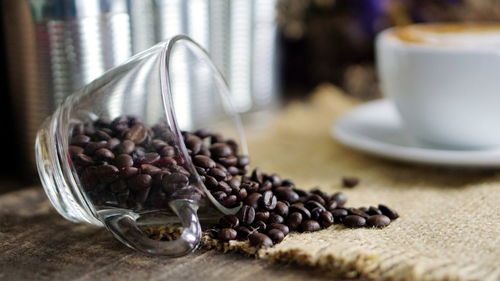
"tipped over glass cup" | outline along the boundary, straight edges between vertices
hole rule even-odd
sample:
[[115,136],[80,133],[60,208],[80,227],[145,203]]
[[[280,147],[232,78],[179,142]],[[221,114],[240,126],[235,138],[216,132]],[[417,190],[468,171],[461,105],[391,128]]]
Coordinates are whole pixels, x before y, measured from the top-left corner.
[[[227,84],[202,47],[186,36],[181,35],[172,38],[136,55],[121,65],[112,69],[70,96],[65,101],[43,124],[37,135],[36,146],[37,168],[45,191],[55,209],[65,218],[74,222],[83,222],[98,226],[105,226],[116,238],[129,247],[144,253],[174,257],[188,254],[198,246],[202,235],[201,222],[210,222],[225,214],[235,214],[241,206],[220,204],[207,189],[192,161],[191,155],[195,149],[206,149],[206,144],[192,143],[187,138],[186,131],[204,133],[210,130],[222,132],[240,145],[232,145],[234,154],[243,155],[248,154],[243,128],[238,114],[232,105]],[[164,241],[151,239],[143,230],[146,225],[170,225],[176,223],[182,225],[182,231],[176,240]]]

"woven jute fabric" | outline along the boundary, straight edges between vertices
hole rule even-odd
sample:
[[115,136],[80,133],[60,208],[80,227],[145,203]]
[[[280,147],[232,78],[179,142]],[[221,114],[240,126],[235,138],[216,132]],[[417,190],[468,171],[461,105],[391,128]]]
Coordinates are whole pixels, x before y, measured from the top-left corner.
[[[299,188],[307,189],[319,186],[327,192],[343,191],[349,198],[347,206],[359,207],[384,203],[398,211],[401,217],[385,229],[348,229],[338,225],[313,233],[292,233],[281,243],[272,248],[257,251],[244,242],[233,241],[221,244],[206,237],[204,242],[207,247],[246,252],[271,261],[287,262],[316,267],[340,276],[384,280],[500,280],[500,172],[493,170],[458,169],[407,164],[390,161],[366,155],[347,148],[336,142],[329,134],[329,129],[335,119],[358,103],[331,86],[326,85],[317,89],[316,93],[306,102],[291,103],[266,130],[253,132],[249,137],[250,153],[253,164],[262,168],[266,172],[275,172],[294,181]],[[342,188],[340,183],[343,176],[356,176],[361,180],[359,185],[352,189]]]

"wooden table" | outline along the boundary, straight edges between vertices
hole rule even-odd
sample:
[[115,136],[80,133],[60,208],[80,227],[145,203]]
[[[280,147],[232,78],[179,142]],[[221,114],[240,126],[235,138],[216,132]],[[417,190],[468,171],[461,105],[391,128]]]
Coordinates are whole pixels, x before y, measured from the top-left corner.
[[104,229],[84,224],[74,224],[60,217],[51,206],[40,187],[36,187],[0,195],[0,280],[158,280],[204,280],[307,280],[330,280],[325,275],[309,268],[272,264],[239,254],[225,254],[212,251],[200,250],[188,256],[175,259],[147,256],[134,251],[126,247],[113,238],[111,234]]

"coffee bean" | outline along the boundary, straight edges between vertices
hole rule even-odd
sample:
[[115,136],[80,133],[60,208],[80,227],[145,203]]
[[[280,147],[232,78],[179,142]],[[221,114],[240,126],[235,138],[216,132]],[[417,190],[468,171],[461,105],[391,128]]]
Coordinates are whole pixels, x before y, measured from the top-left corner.
[[272,187],[272,183],[271,182],[266,180],[267,181],[265,181],[260,185],[259,190],[260,193],[263,193],[267,191],[271,191]]
[[238,158],[237,165],[238,167],[243,168],[249,164],[250,162],[250,160],[248,156],[244,155],[241,155],[236,158]]
[[270,215],[270,212],[268,211],[260,211],[255,213],[255,218],[256,220],[260,220],[265,222],[269,219]]
[[121,143],[119,139],[115,138],[112,138],[107,141],[108,142],[107,147],[108,149],[113,150]]
[[352,188],[358,185],[359,181],[359,179],[355,177],[343,177],[342,179],[342,183],[343,187],[350,188]]
[[251,180],[252,180],[261,184],[263,183],[263,175],[260,169],[259,168],[255,168],[252,173],[251,176]]
[[77,155],[74,158],[75,163],[82,166],[89,166],[94,164],[94,163],[93,159],[85,154],[81,153]]
[[276,223],[280,224],[284,222],[284,218],[281,216],[277,214],[273,213],[271,213],[268,220],[268,223]]
[[154,139],[151,141],[151,145],[155,151],[156,150],[157,152],[161,151],[162,148],[168,146],[168,144],[164,141],[160,139]]
[[268,228],[269,230],[274,229],[279,229],[285,236],[288,235],[289,231],[289,227],[287,225],[283,224],[276,223],[272,223],[268,225]]
[[242,189],[239,189],[235,195],[237,196],[240,201],[242,201],[248,196],[247,192],[245,188],[240,188]]
[[220,181],[218,184],[218,186],[213,189],[217,191],[222,191],[229,195],[232,191],[232,190],[229,185],[225,182],[224,181]]
[[358,209],[363,212],[366,213],[367,213],[368,209],[367,207],[359,207]]
[[84,152],[89,155],[92,155],[99,149],[107,147],[107,142],[105,141],[99,141],[97,142],[89,142],[85,147],[85,148]]
[[327,210],[332,211],[338,206],[336,201],[335,200],[331,200],[326,202],[325,207]]
[[206,178],[205,183],[206,187],[210,189],[216,188],[219,184],[217,180],[213,177],[209,176],[204,177]]
[[96,130],[95,134],[100,140],[104,140],[107,141],[111,139],[111,136],[103,130]]
[[289,201],[287,202],[293,203],[297,202],[299,199],[299,195],[292,189],[288,187],[278,187],[274,192],[278,200],[285,201]]
[[155,164],[162,167],[172,167],[177,165],[178,164],[176,160],[172,157],[166,156],[164,156],[160,158]]
[[238,226],[236,229],[237,233],[237,237],[241,239],[247,239],[249,235],[253,233],[248,227],[242,226]]
[[194,134],[198,136],[199,138],[203,139],[208,137],[212,135],[212,131],[208,129],[204,128],[205,129],[199,129],[194,132]]
[[259,184],[257,182],[249,181],[244,181],[246,182],[242,182],[240,186],[241,188],[245,188],[246,189],[248,194],[251,194],[255,192],[259,189]]
[[310,194],[307,198],[308,201],[314,201],[318,203],[323,206],[325,205],[325,201],[320,195],[312,193],[313,194]]
[[367,225],[373,227],[384,227],[388,226],[391,222],[390,218],[384,215],[373,215],[369,217],[366,222]]
[[362,211],[358,209],[354,208],[350,208],[347,210],[350,215],[355,215],[360,216],[366,219],[370,216],[369,215]]
[[382,213],[382,214],[388,217],[392,220],[399,218],[399,214],[394,210],[393,210],[388,207],[384,205],[380,204],[379,206],[378,204],[378,208]]
[[187,176],[183,174],[179,173],[173,173],[169,175],[165,175],[162,180],[162,187],[164,191],[168,194],[170,194],[179,189],[181,189],[187,186],[189,182],[189,180]]
[[349,215],[344,218],[343,219],[342,221],[345,226],[351,228],[355,228],[362,227],[366,225],[366,219],[360,216],[354,215]]
[[[320,196],[324,201],[326,201],[330,199],[328,194],[317,187],[312,189],[311,189],[310,193]],[[310,198],[309,200],[311,200]]]
[[247,205],[243,205],[237,213],[236,215],[239,220],[242,224],[249,225],[251,225],[254,221],[256,213],[255,214],[255,209],[252,207]]
[[100,180],[107,183],[110,183],[118,179],[119,175],[119,170],[116,166],[110,165],[102,165],[97,168],[97,175]]
[[311,218],[311,214],[309,210],[307,208],[306,209],[302,203],[294,203],[289,207],[289,211],[290,213],[294,212],[298,212],[301,213],[304,220],[307,220]]
[[314,209],[326,210],[325,209],[325,207],[323,205],[316,201],[310,200],[311,201],[307,201],[304,205],[306,208],[312,211]]
[[380,215],[383,213],[377,208],[372,206],[371,205],[366,213],[369,215]]
[[125,178],[129,178],[139,173],[139,169],[135,167],[124,167],[123,169],[122,167],[119,173],[120,177]]
[[150,175],[144,174],[141,174],[137,175],[128,179],[127,183],[130,189],[134,190],[145,189],[150,187],[152,182],[152,178]]
[[216,143],[212,145],[211,144],[210,151],[211,155],[216,158],[227,157],[232,154],[232,150],[230,146],[224,143]]
[[221,191],[215,191],[217,192],[213,192],[212,195],[216,201],[221,202],[225,197],[226,199],[227,195],[225,192]]
[[73,145],[79,146],[83,147],[87,145],[90,141],[91,140],[89,136],[85,135],[76,135],[71,138],[70,144]]
[[236,156],[231,155],[227,157],[223,157],[218,159],[219,163],[220,163],[226,167],[231,167],[236,165],[238,160]]
[[257,231],[261,232],[265,232],[265,231],[267,228],[267,224],[265,222],[261,221],[254,221],[253,226]]
[[282,182],[282,180],[280,176],[276,174],[271,174],[269,177],[270,182],[272,183],[273,187],[277,187],[281,186]]
[[79,146],[71,145],[68,147],[68,151],[71,157],[73,158],[80,154],[84,152],[84,149],[81,147]]
[[145,141],[148,135],[148,131],[146,127],[140,124],[135,124],[137,125],[132,126],[125,136],[126,139],[131,140],[134,144],[139,144]]
[[150,153],[146,153],[138,159],[138,163],[141,164],[152,164],[156,162],[160,159],[160,155],[158,153],[154,152],[148,152]]
[[162,171],[161,169],[153,165],[149,164],[143,164],[139,167],[141,167],[142,174],[143,173],[151,175],[155,175],[161,173]]
[[279,243],[283,240],[285,236],[283,232],[282,232],[278,229],[270,229],[267,234],[270,239],[275,243]]
[[123,142],[116,147],[117,153],[122,154],[129,154],[133,152],[135,148],[135,143],[129,140],[124,140]]
[[96,149],[95,156],[100,159],[108,161],[109,160],[113,160],[115,157],[115,155],[109,150],[105,148],[101,148],[97,150]]
[[324,228],[328,228],[330,226],[334,223],[334,218],[331,212],[327,211],[322,211],[320,214],[319,218],[319,222],[320,222],[322,227]]
[[200,150],[202,145],[202,141],[198,136],[191,134],[187,134],[184,141],[187,148],[191,150],[193,154],[197,154]]
[[317,221],[313,220],[306,220],[301,223],[300,228],[302,232],[312,232],[320,230],[321,228],[320,224]]
[[202,167],[208,169],[215,168],[216,164],[212,159],[206,156],[200,155],[198,155],[193,158],[193,164],[198,165],[196,166]]
[[237,236],[237,231],[231,228],[224,228],[219,231],[218,236],[219,239],[225,242],[227,242],[231,240],[235,240]]
[[258,208],[260,199],[262,196],[262,194],[258,193],[253,193],[249,195],[248,195],[246,199],[245,200],[244,204],[247,205],[248,205],[256,209]]
[[256,232],[254,233],[253,233],[248,236],[250,244],[250,246],[266,248],[268,247],[272,247],[273,245],[273,243],[271,239],[266,235],[261,233]]
[[334,218],[334,223],[342,223],[343,218],[344,218],[348,215],[348,211],[344,209],[335,209],[331,211]]
[[271,211],[275,208],[277,203],[277,199],[272,192],[273,191],[267,191],[263,193],[259,200],[259,206],[264,209],[267,210]]
[[176,153],[175,154],[175,149],[171,146],[166,146],[162,148],[161,148],[159,152],[162,157],[174,157]]
[[297,230],[302,222],[302,214],[299,212],[292,212],[288,217],[286,220],[286,223],[290,229],[291,230]]
[[208,171],[208,174],[213,177],[217,180],[220,181],[225,179],[226,177],[226,173],[222,170],[218,168],[213,168]]
[[286,217],[288,215],[289,209],[287,204],[281,201],[278,201],[274,210],[275,213],[283,217]]
[[234,206],[237,202],[238,201],[236,196],[234,195],[230,195],[228,196],[222,200],[221,204],[224,206],[229,208]]
[[224,215],[219,221],[219,225],[220,225],[225,228],[234,228],[238,226],[239,224],[239,220],[237,216],[233,215]]
[[331,199],[337,202],[338,206],[342,206],[347,202],[347,198],[343,193],[339,192],[337,192],[332,195]]

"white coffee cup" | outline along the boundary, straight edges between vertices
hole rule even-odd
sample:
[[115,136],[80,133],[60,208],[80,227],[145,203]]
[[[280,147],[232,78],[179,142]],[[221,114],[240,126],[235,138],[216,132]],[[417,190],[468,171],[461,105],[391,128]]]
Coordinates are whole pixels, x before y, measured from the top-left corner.
[[393,100],[407,129],[422,143],[449,149],[485,149],[500,145],[500,25],[492,25],[440,24],[436,25],[413,25],[408,27],[387,29],[378,35],[376,42],[377,66],[383,94]]

